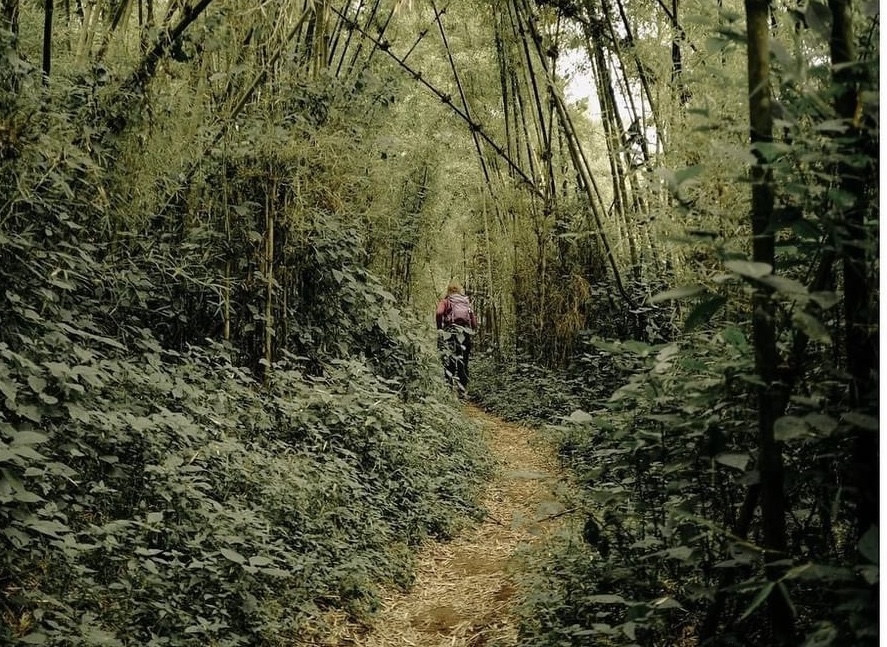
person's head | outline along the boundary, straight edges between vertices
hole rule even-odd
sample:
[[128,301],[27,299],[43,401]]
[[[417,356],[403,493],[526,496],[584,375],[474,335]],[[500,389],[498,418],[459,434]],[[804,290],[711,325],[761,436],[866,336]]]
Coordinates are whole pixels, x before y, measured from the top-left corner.
[[451,281],[447,287],[447,296],[455,294],[462,294],[463,290],[462,286],[459,282],[454,280],[455,281]]

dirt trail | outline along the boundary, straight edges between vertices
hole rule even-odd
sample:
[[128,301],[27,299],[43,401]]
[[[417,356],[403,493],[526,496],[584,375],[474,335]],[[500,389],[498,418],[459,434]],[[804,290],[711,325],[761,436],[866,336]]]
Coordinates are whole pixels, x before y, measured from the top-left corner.
[[517,631],[511,613],[515,589],[508,572],[512,557],[522,544],[533,541],[550,531],[560,522],[559,512],[564,509],[554,494],[559,485],[559,472],[554,456],[532,430],[501,421],[469,405],[465,410],[470,417],[482,423],[490,446],[499,463],[496,477],[488,486],[482,503],[490,513],[485,521],[451,542],[430,544],[418,555],[415,585],[409,593],[388,596],[370,632],[354,643],[366,647],[512,647],[517,644]]

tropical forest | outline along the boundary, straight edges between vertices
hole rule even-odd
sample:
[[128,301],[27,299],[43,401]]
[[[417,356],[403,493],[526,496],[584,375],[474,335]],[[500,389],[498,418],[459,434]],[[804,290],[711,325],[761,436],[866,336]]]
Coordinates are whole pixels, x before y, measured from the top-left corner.
[[879,644],[879,84],[880,4],[877,0],[0,0],[0,645],[63,647],[873,647]]

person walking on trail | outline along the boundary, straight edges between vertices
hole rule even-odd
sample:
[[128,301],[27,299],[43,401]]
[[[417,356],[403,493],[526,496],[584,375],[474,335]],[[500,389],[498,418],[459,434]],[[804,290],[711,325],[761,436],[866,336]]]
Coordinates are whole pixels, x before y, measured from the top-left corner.
[[469,376],[468,365],[472,342],[471,337],[477,329],[477,320],[471,304],[460,283],[453,281],[448,285],[446,296],[438,303],[435,315],[439,347],[442,351],[445,379],[450,386],[456,386],[459,396],[466,397]]

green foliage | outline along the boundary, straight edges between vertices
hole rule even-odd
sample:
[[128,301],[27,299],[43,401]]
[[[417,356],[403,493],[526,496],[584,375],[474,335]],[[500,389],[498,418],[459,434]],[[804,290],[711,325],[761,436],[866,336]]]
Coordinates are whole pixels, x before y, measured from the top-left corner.
[[107,255],[100,264],[81,246],[61,245],[62,251],[37,246],[20,235],[3,239],[6,324],[0,344],[0,383],[4,400],[0,415],[0,513],[3,527],[4,633],[32,644],[239,644],[275,644],[316,621],[324,607],[337,605],[359,616],[375,608],[374,592],[379,582],[409,583],[409,553],[396,547],[413,545],[426,536],[446,537],[477,511],[471,503],[484,463],[474,431],[448,408],[427,396],[403,399],[402,382],[378,376],[371,364],[356,358],[328,361],[321,376],[307,377],[296,358],[276,364],[268,390],[257,390],[251,375],[232,361],[232,348],[216,344],[190,345],[183,351],[165,349],[130,310],[119,322],[104,313],[127,285],[141,285],[146,297],[155,298],[148,280]]
[[794,397],[789,416],[780,419],[776,432],[786,444],[787,502],[790,507],[788,569],[778,582],[767,581],[761,566],[771,560],[759,547],[761,527],[757,519],[743,529],[747,493],[756,484],[756,435],[749,423],[754,414],[754,401],[746,397],[746,384],[754,381],[751,347],[743,330],[733,325],[713,333],[689,335],[681,343],[653,346],[637,343],[598,342],[601,351],[631,362],[641,359],[646,365],[610,396],[587,411],[578,410],[555,426],[563,458],[576,472],[584,492],[586,520],[581,532],[549,547],[537,556],[529,580],[531,591],[522,607],[524,645],[555,645],[593,635],[606,644],[659,644],[682,636],[699,635],[716,603],[725,607],[731,620],[717,632],[718,645],[754,636],[767,640],[763,625],[755,620],[757,607],[775,587],[790,598],[798,614],[798,625],[811,644],[876,644],[878,559],[869,553],[877,528],[858,545],[853,535],[854,507],[841,499],[850,475],[842,458],[852,449],[856,417],[841,409],[839,381],[825,377],[803,397]]
[[472,361],[472,398],[485,408],[507,419],[535,425],[542,425],[556,420],[567,411],[590,407],[598,399],[608,395],[612,384],[628,374],[636,363],[606,353],[595,347],[586,338],[581,347],[583,351],[568,368],[557,370],[541,366],[526,358],[509,363],[497,362],[493,355],[480,355]]
[[[21,63],[11,73],[4,67],[0,121],[0,190],[3,212],[0,233],[0,495],[0,643],[61,645],[282,645],[307,634],[322,634],[325,611],[338,608],[361,620],[377,607],[379,586],[411,583],[411,548],[426,537],[447,538],[479,514],[474,497],[488,465],[475,428],[438,397],[435,357],[403,310],[369,271],[362,241],[335,195],[320,195],[333,171],[303,146],[270,155],[266,150],[205,160],[187,146],[165,149],[168,155],[206,164],[186,190],[176,168],[147,168],[158,142],[149,138],[142,157],[133,154],[150,130],[108,136],[103,119],[115,96],[95,80],[58,77],[49,89],[3,40],[4,56]],[[303,165],[314,172],[296,201],[293,179]],[[303,110],[317,115],[334,100],[321,94]],[[255,119],[247,125],[267,135],[269,124]],[[270,363],[263,344],[272,340]]]

